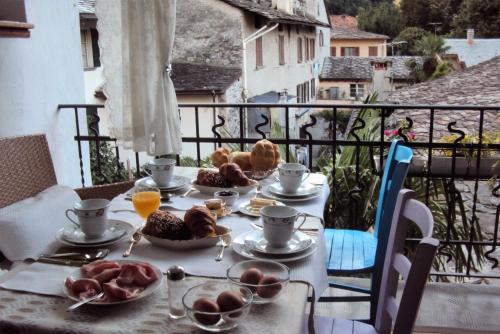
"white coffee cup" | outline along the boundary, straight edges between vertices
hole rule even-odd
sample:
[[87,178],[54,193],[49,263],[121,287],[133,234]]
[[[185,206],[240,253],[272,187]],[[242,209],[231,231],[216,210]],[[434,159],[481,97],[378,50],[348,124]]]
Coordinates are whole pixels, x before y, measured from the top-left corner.
[[[310,176],[310,170],[303,165],[298,163],[283,163],[278,165],[279,175],[279,181],[282,188],[284,192],[289,193],[295,193],[303,182]],[[303,177],[305,173],[307,176]]]
[[175,165],[176,161],[172,159],[162,158],[152,160],[148,163],[148,167],[151,172],[151,176],[155,183],[160,187],[165,187],[169,185],[172,179]]
[[[270,247],[277,248],[281,248],[286,247],[287,244],[292,237],[293,233],[306,221],[306,214],[298,212],[295,208],[288,206],[267,206],[260,209],[263,225],[263,234]],[[303,221],[295,228],[294,227],[295,223],[299,217],[303,217]]]
[[[67,209],[65,213],[67,218],[73,223],[80,228],[87,238],[97,238],[103,235],[106,229],[107,223],[107,213],[110,203],[110,201],[106,199],[89,199],[76,202],[73,209]],[[74,220],[69,216],[69,212],[71,212],[78,218],[78,222]]]

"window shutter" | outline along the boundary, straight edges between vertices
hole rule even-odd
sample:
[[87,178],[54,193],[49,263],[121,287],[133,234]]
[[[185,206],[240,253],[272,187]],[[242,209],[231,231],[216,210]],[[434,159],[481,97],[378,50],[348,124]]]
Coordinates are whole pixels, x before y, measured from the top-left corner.
[[345,55],[345,47],[341,47],[341,56],[344,57]]
[[281,65],[285,64],[285,40],[284,36],[280,35],[279,38],[279,64]]
[[355,50],[355,56],[359,56],[360,55],[360,51],[359,47],[354,48]]
[[260,37],[256,39],[256,67],[261,67],[263,66],[263,62],[262,45],[262,37]]
[[91,35],[92,49],[93,63],[93,67],[100,67],[100,52],[98,44],[98,32],[95,28],[90,30]]
[[305,46],[304,44],[305,52],[305,59],[306,63],[310,58],[309,57],[309,38],[306,37],[305,40]]
[[369,56],[372,56],[377,57],[378,55],[378,47],[371,47],[373,46],[369,47]]
[[298,37],[297,40],[297,59],[298,63],[302,63],[302,45],[302,38]]
[[336,53],[336,47],[331,47],[330,50],[330,56],[336,57],[337,56]]

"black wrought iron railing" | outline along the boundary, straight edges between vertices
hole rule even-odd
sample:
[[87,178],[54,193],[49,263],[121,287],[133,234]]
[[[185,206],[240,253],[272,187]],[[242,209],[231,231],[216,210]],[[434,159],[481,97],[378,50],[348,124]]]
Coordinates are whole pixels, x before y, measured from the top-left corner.
[[[184,165],[188,160],[200,167],[207,158],[207,143],[213,148],[228,145],[235,149],[246,150],[259,139],[266,138],[279,145],[285,161],[296,160],[294,146],[304,147],[308,153],[305,164],[328,175],[331,189],[331,194],[323,215],[328,226],[367,229],[372,223],[377,203],[378,183],[387,150],[393,138],[400,138],[415,151],[414,158],[405,186],[416,190],[418,198],[429,206],[436,221],[435,235],[441,242],[434,275],[443,280],[454,278],[481,279],[500,278],[498,267],[500,252],[498,245],[498,233],[500,210],[500,181],[496,178],[500,173],[500,106],[473,106],[370,104],[343,105],[320,104],[183,104],[179,105],[181,116],[190,117],[190,126],[185,127],[193,134],[182,137],[183,144],[194,146],[191,159],[177,155],[177,164]],[[99,131],[99,111],[104,105],[60,105],[58,109],[74,111],[76,123],[76,140],[78,147],[82,185],[88,184],[90,175],[84,175],[82,142],[95,143],[96,152],[94,173],[106,178],[100,158],[100,143],[112,142],[118,159],[114,160],[116,174],[123,173],[123,166],[120,162],[116,139],[102,134],[103,130]],[[87,112],[88,136],[78,120],[79,112]],[[135,153],[135,176],[141,176],[141,161]],[[418,234],[407,239],[409,252],[419,239]]]

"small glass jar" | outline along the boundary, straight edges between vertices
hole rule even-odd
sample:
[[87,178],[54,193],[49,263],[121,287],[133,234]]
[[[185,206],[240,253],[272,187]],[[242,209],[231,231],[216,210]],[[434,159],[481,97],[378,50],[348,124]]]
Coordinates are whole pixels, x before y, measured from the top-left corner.
[[185,272],[182,266],[171,266],[167,271],[167,285],[168,291],[169,313],[169,317],[173,319],[177,319],[182,318],[186,316],[186,312],[182,303],[182,298],[186,291],[185,276]]

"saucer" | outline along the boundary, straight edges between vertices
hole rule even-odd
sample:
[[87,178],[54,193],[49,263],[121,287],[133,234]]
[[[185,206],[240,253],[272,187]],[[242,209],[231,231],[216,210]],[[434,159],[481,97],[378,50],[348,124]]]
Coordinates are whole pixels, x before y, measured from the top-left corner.
[[262,188],[262,195],[267,198],[273,199],[278,201],[289,202],[302,202],[311,200],[317,198],[321,196],[322,192],[318,187],[316,191],[316,192],[310,195],[304,196],[284,196],[275,194],[270,191],[269,186]]
[[270,246],[266,240],[263,235],[263,231],[254,231],[251,233],[247,234],[244,240],[245,246],[249,248],[251,251],[268,255],[287,255],[299,253],[304,251],[311,247],[313,243],[312,238],[301,232],[297,231],[293,234],[291,239],[284,248],[277,248]]
[[131,230],[131,226],[127,223],[116,220],[109,220],[108,223],[109,227],[105,231],[103,235],[97,238],[88,239],[80,229],[70,226],[62,228],[57,232],[56,239],[62,243],[67,245],[74,246],[94,247],[108,245],[116,242],[122,239],[129,234],[129,230]]
[[277,195],[283,197],[289,197],[293,198],[300,197],[306,197],[315,195],[319,190],[319,188],[308,183],[305,183],[300,186],[295,193],[285,192],[282,187],[279,183],[276,183],[269,185],[268,189],[272,194]]
[[176,191],[181,189],[185,187],[190,184],[191,180],[188,178],[183,176],[173,175],[172,179],[168,185],[166,186],[158,186],[151,177],[147,177],[140,179],[135,182],[135,186],[156,187],[164,191]]

